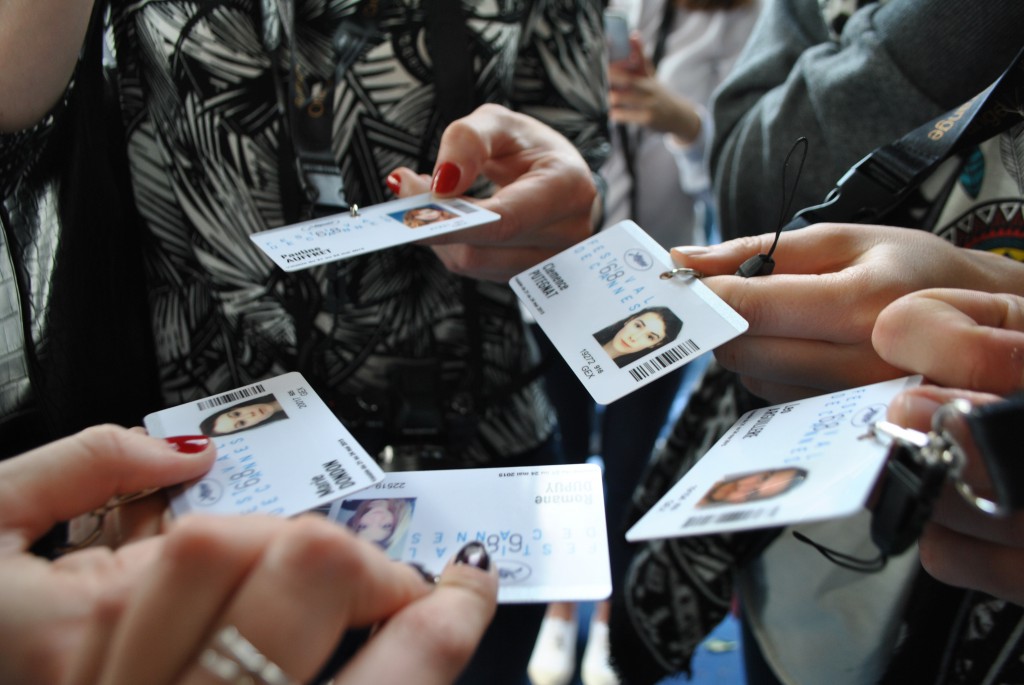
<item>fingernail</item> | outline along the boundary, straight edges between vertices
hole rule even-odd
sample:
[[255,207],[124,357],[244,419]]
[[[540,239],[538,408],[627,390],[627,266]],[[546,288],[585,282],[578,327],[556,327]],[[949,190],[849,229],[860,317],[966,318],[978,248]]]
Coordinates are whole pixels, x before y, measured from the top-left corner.
[[924,397],[911,392],[906,392],[898,396],[891,402],[887,414],[887,418],[897,424],[913,428],[930,426],[932,415],[941,407],[940,403],[929,397]]
[[209,446],[210,442],[208,437],[200,435],[193,435],[189,436],[175,436],[164,438],[164,440],[180,453],[189,454],[195,454],[203,452]]
[[386,179],[386,184],[393,194],[398,195],[400,194],[401,186],[401,179],[399,175],[395,174],[389,174]]
[[704,255],[710,252],[709,248],[705,246],[679,246],[671,248],[673,252],[677,252],[686,256],[697,256]]
[[409,566],[419,573],[428,584],[435,585],[438,580],[437,576],[427,571],[428,570],[417,562],[406,562],[408,566]]
[[445,162],[438,167],[433,176],[431,190],[436,193],[443,194],[451,192],[455,189],[460,179],[461,173],[459,167],[454,164],[449,162]]
[[479,542],[474,541],[467,544],[459,551],[454,560],[454,564],[461,564],[473,566],[482,570],[489,571],[491,564],[489,556],[483,545]]

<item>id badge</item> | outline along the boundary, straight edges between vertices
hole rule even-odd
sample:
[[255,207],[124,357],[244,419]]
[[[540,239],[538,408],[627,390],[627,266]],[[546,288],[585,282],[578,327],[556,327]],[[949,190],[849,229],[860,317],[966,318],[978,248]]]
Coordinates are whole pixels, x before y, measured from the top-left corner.
[[438,199],[429,194],[422,194],[257,233],[250,235],[252,242],[286,272],[296,271],[419,240],[490,223],[500,219],[499,215],[467,200],[458,198]]
[[608,404],[676,369],[748,330],[748,323],[696,277],[672,275],[673,266],[669,253],[632,221],[623,221],[511,279],[510,284],[522,303],[598,404]]
[[511,468],[484,468],[388,473],[382,482],[354,497],[335,502],[323,511],[330,519],[350,528],[357,536],[376,544],[393,559],[416,563],[432,574],[440,574],[448,560],[467,542],[477,541],[485,546],[499,573],[499,603],[532,603],[558,601],[596,601],[609,597],[611,585],[601,469],[592,463]]
[[181,486],[171,500],[172,513],[250,514],[255,513],[292,516],[371,486],[383,479],[383,471],[357,442],[298,372],[292,372],[145,416],[144,422],[148,432],[157,437],[204,434],[214,440],[218,454],[211,471],[195,482]]
[[920,383],[922,376],[912,376],[749,411],[625,534],[630,541],[722,533],[795,524],[851,516],[863,508],[887,459],[887,446],[873,437],[872,426],[885,417],[888,405],[897,394]]

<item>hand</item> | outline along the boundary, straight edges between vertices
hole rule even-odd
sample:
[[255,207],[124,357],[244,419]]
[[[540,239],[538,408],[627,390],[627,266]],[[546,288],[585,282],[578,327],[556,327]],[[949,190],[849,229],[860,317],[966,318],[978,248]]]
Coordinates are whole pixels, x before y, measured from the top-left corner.
[[443,134],[432,180],[405,168],[396,169],[388,177],[388,186],[401,198],[432,190],[438,197],[451,197],[466,192],[481,173],[499,187],[492,197],[478,201],[481,206],[502,215],[498,222],[425,240],[451,272],[463,275],[501,282],[592,235],[597,195],[590,169],[570,141],[537,120],[496,105],[483,105],[471,114],[452,123]]
[[390,560],[381,550],[340,526],[311,515],[292,520],[264,517],[186,517],[168,534],[161,553],[126,603],[116,594],[99,605],[69,682],[73,685],[127,685],[146,682],[205,683],[213,681],[199,659],[218,630],[231,625],[262,654],[296,682],[309,682],[320,670],[348,628],[384,623],[333,678],[334,684],[376,682],[450,683],[465,665],[494,613],[498,577],[468,563],[449,564],[434,590],[415,569]]
[[950,289],[936,289],[916,292],[894,301],[879,314],[871,336],[874,349],[885,362],[909,372],[922,374],[932,382],[944,386],[984,391],[1004,395],[1024,387],[1024,298],[1006,294],[996,294]]
[[52,563],[27,552],[31,544],[58,522],[98,508],[114,496],[180,483],[200,476],[211,468],[216,453],[211,441],[197,453],[177,452],[169,443],[118,427],[104,426],[88,430],[0,463],[0,683],[58,683],[66,674],[72,649],[82,640],[101,595],[124,596],[140,571],[151,561],[158,548],[158,537],[114,552],[105,548],[95,548],[69,554]]
[[[938,288],[905,295],[885,308],[877,319],[871,339],[883,360],[945,385],[970,389],[964,390],[924,386],[903,392],[889,405],[889,421],[925,432],[931,428],[931,417],[942,404],[963,397],[977,406],[1000,398],[985,392],[1008,393],[1024,388],[1024,362],[1020,350],[1024,349],[1024,297]],[[926,570],[938,579],[949,584],[976,589],[1024,605],[1024,585],[1018,572],[1024,560],[1024,513],[1016,513],[1006,518],[993,518],[966,504],[951,488],[947,487],[920,539],[921,560]],[[969,460],[961,477],[978,493],[991,497],[990,483],[982,464]]]
[[[919,540],[920,559],[926,571],[939,580],[954,586],[976,589],[1018,604],[1024,604],[1024,583],[1019,572],[1024,560],[1024,512],[1015,512],[1003,519],[987,515],[967,504],[948,484],[935,506],[931,519],[926,525]],[[999,400],[998,396],[961,390],[924,386],[903,392],[890,406],[887,418],[892,422],[922,431],[930,430],[932,414],[943,404],[959,398],[966,399],[976,405]],[[990,482],[982,464],[968,460],[961,478],[981,496],[992,497]]]
[[[609,91],[610,119],[616,124],[634,124],[660,132],[673,134],[680,145],[688,145],[700,135],[701,119],[693,103],[671,91],[656,78],[656,72],[651,60],[645,57],[640,57],[618,64],[609,64]],[[639,37],[635,35],[630,39],[634,49],[631,54],[642,56],[642,50],[639,45]]]
[[731,275],[747,257],[768,252],[773,238],[771,234],[735,240],[707,248],[674,248],[672,255],[677,264],[714,276],[703,281],[751,323],[747,333],[715,350],[718,361],[741,376],[743,383],[755,394],[775,403],[863,385],[906,374],[878,356],[871,343],[872,330],[881,309],[900,296],[931,287],[954,287],[987,292],[1024,291],[1024,265],[999,255],[956,247],[926,232],[882,226],[824,224],[782,234],[774,258],[777,264],[773,276],[744,279]]
[[70,553],[52,563],[26,552],[31,543],[54,523],[100,506],[112,496],[184,482],[208,472],[216,453],[211,441],[194,453],[178,452],[166,442],[108,425],[88,430],[0,464],[0,683],[74,683],[209,682],[194,663],[215,630],[230,622],[292,677],[308,680],[327,659],[344,630],[389,619],[345,669],[336,682],[449,682],[467,661],[495,610],[497,575],[476,569],[490,564],[482,547],[445,571],[435,592],[413,568],[390,561],[379,548],[355,537],[346,529],[314,516],[293,520],[264,517],[187,517],[173,524],[168,533],[127,544],[117,550],[90,548]]

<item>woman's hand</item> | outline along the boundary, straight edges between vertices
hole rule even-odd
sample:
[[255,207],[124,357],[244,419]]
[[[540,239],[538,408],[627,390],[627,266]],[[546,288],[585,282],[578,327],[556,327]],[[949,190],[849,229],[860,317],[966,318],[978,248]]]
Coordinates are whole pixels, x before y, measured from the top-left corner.
[[[942,404],[962,397],[977,405],[1000,400],[998,395],[1024,389],[1024,297],[944,289],[920,291],[896,300],[880,313],[871,338],[882,359],[909,372],[924,374],[929,380],[959,389],[924,386],[905,391],[889,405],[888,420],[924,432],[931,428],[931,417]],[[1024,513],[1014,513],[1003,519],[984,514],[967,504],[950,486],[946,488],[920,538],[920,556],[925,569],[938,579],[949,584],[976,589],[1024,605],[1024,584],[1019,573],[1024,560]],[[969,460],[961,477],[977,492],[991,497],[989,480],[982,464]]]
[[[198,683],[219,682],[202,663],[220,630],[232,629],[295,683],[308,682],[321,670],[347,629],[382,624],[334,678],[333,683],[397,682],[449,683],[462,671],[494,613],[498,576],[467,563],[449,564],[434,588],[412,567],[392,561],[375,546],[357,538],[346,529],[312,514],[294,520],[265,517],[186,517],[167,535],[161,555],[153,561],[127,602],[117,594],[101,598],[69,681],[73,685],[128,685],[151,682]],[[212,659],[228,668],[236,668],[222,648]]]
[[443,134],[432,179],[405,168],[396,169],[388,176],[388,185],[397,196],[406,197],[432,190],[439,197],[454,197],[466,192],[481,174],[499,187],[492,197],[478,201],[481,206],[502,215],[495,223],[424,240],[451,271],[462,275],[501,282],[591,235],[599,200],[590,170],[582,157],[567,139],[536,119],[493,104],[485,104],[471,114],[452,123]]
[[447,568],[435,592],[415,569],[390,561],[377,547],[356,538],[344,528],[312,516],[291,520],[263,517],[187,517],[171,525],[167,533],[124,544],[116,550],[98,546],[70,553],[51,563],[26,551],[54,523],[99,508],[113,496],[194,480],[209,470],[215,456],[212,442],[196,452],[180,452],[165,441],[109,425],[88,430],[0,464],[0,683],[61,683],[217,682],[196,665],[221,627],[234,624],[246,639],[295,679],[309,679],[323,665],[346,629],[387,621],[343,671],[337,682],[394,681],[449,682],[467,661],[494,611],[498,578],[473,566],[487,566],[483,548],[462,551],[464,563]]
[[651,60],[643,56],[639,36],[635,34],[631,36],[632,58],[626,62],[609,64],[609,91],[610,118],[614,123],[638,125],[658,132],[673,134],[678,144],[685,145],[692,143],[700,134],[701,118],[692,102],[674,93],[656,78],[656,72]]
[[115,551],[105,548],[93,548],[69,554],[52,563],[27,552],[31,545],[55,524],[101,507],[112,497],[175,484],[201,476],[209,470],[216,455],[211,441],[197,452],[180,452],[169,443],[112,425],[93,428],[0,463],[0,667],[0,683],[52,683],[64,678],[73,648],[82,640],[101,596],[124,597],[158,551],[161,537]]
[[881,309],[905,294],[932,287],[951,287],[988,292],[1024,292],[1024,265],[996,254],[956,247],[926,232],[882,226],[824,224],[782,234],[774,258],[777,264],[773,275],[746,279],[732,275],[746,258],[768,251],[774,236],[770,234],[730,241],[709,248],[675,248],[672,253],[677,264],[711,275],[703,281],[751,323],[748,333],[716,349],[716,358],[726,367],[740,374],[745,385],[754,393],[775,403],[904,376],[906,372],[881,358],[872,345],[871,334]]

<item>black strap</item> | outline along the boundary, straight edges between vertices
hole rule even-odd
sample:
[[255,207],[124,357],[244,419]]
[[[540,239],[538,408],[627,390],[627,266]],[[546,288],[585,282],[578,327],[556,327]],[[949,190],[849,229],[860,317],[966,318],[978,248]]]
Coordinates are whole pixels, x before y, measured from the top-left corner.
[[361,0],[352,15],[341,21],[333,37],[334,73],[326,75],[310,73],[302,65],[296,44],[295,13],[293,0],[276,0],[276,17],[264,18],[264,41],[270,47],[279,45],[281,30],[285,35],[289,72],[286,80],[287,88],[283,96],[287,108],[291,134],[291,143],[296,161],[300,185],[305,195],[306,215],[315,217],[332,214],[348,209],[342,177],[332,149],[333,97],[336,82],[342,79],[355,62],[368,48],[382,40],[379,23],[394,5],[393,0]]
[[821,222],[845,222],[868,223],[877,222],[896,207],[947,158],[988,139],[1024,120],[1024,48],[999,79],[974,98],[919,127],[894,142],[878,148],[862,159],[845,174],[821,204],[803,209],[786,225],[786,231]]
[[1002,401],[974,407],[966,419],[972,437],[989,473],[999,504],[1010,509],[1024,508],[1024,462],[1021,458],[1020,427],[1024,422],[1024,390]]
[[435,80],[436,102],[441,119],[439,129],[443,130],[451,122],[470,113],[476,107],[475,85],[472,56],[469,49],[469,34],[461,0],[431,0],[426,4],[427,14],[425,19],[426,45],[434,64],[433,75]]

